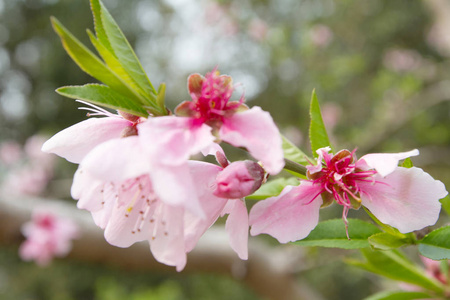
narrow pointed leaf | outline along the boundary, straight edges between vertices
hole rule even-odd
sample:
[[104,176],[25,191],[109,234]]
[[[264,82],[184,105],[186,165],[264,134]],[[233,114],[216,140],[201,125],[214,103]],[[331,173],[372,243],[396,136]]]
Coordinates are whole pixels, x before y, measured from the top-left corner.
[[112,53],[114,53],[114,51],[111,45],[105,30],[103,26],[103,23],[101,15],[101,11],[102,9],[99,1],[95,0],[90,0],[91,9],[94,19],[94,23],[96,35],[100,43],[107,49]]
[[166,87],[165,83],[161,83],[158,89],[158,94],[156,100],[156,102],[157,106],[164,110],[165,110],[165,95]]
[[147,111],[138,104],[133,103],[127,98],[113,90],[107,86],[96,84],[89,84],[81,86],[68,86],[57,89],[57,92],[62,95],[70,98],[77,99],[89,102],[95,104],[122,111],[135,115],[143,117],[148,117]]
[[333,220],[329,220],[319,223],[316,227],[309,235],[309,236],[302,240],[294,242],[294,244],[305,246],[316,246],[337,248],[350,249],[356,249],[369,247],[368,238],[374,234],[381,232],[376,226],[358,219],[348,219],[348,228],[350,239],[349,241],[347,237],[344,223],[342,219],[335,219]]
[[309,135],[313,156],[317,157],[316,149],[317,150],[324,147],[330,146],[332,148],[322,117],[319,104],[315,90],[313,90],[311,99],[310,108],[310,118],[311,118],[309,131]]
[[384,291],[386,292],[381,292],[373,295],[362,300],[406,300],[425,299],[429,299],[433,297],[429,294],[422,292],[418,292],[398,291]]
[[93,53],[87,48],[66,29],[57,19],[52,17],[51,19],[54,30],[60,36],[63,46],[67,52],[83,71],[107,85],[119,93],[126,97],[131,101],[135,103],[145,103],[145,101],[128,86],[122,81],[120,77],[101,61],[100,58]]
[[419,241],[419,251],[422,255],[431,259],[436,260],[450,259],[450,226],[446,226],[433,231],[426,235],[423,239]]
[[109,49],[95,37],[92,32],[88,30],[88,34],[92,43],[107,65],[112,70],[126,83],[134,90],[139,90],[139,86],[137,86],[135,82],[123,67],[120,62]]
[[278,196],[284,188],[288,185],[295,186],[299,185],[299,180],[293,177],[289,177],[291,178],[278,178],[270,181],[262,185],[260,189],[258,189],[255,193],[251,195],[246,197],[246,199],[256,200],[260,200],[275,196]]
[[441,293],[444,287],[440,282],[427,276],[424,269],[420,268],[398,251],[397,250],[391,251],[375,251],[367,248],[365,249],[361,249],[362,253],[366,259],[367,262],[347,260],[347,262],[351,264],[366,270],[391,279],[408,283],[430,290]]
[[282,139],[282,146],[284,155],[284,159],[285,158],[300,164],[305,165],[309,164],[309,161],[311,161],[306,154],[297,147],[283,135],[281,135]]
[[[128,41],[119,27],[101,1],[97,0],[91,0],[91,8],[97,9],[100,6],[100,12],[94,12],[94,17],[96,20],[97,25],[96,29],[100,31],[101,40],[107,39],[115,56],[116,56],[123,66],[141,89],[144,96],[155,98],[156,92]],[[100,16],[101,26],[98,19]]]
[[369,242],[373,249],[378,250],[389,250],[398,248],[405,245],[413,244],[415,242],[407,235],[400,236],[396,235],[393,235],[386,232],[381,232],[383,233],[378,233],[373,235],[369,238]]

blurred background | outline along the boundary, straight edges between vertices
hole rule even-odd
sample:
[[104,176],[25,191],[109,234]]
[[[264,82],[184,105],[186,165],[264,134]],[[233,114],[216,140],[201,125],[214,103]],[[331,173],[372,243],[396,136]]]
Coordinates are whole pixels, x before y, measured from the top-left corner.
[[[282,132],[308,154],[308,110],[312,90],[316,89],[328,131],[336,148],[358,149],[359,156],[373,152],[399,152],[418,148],[422,154],[412,162],[450,187],[450,2],[443,0],[416,1],[298,0],[126,0],[103,0],[105,4],[133,46],[153,84],[166,83],[169,108],[189,98],[186,87],[187,75],[197,72],[204,74],[217,66],[222,73],[231,75],[238,86],[234,96],[236,100],[244,91],[249,106],[257,105],[270,112]],[[71,179],[76,167],[62,159],[40,154],[40,146],[46,138],[86,117],[75,101],[58,96],[53,90],[61,86],[95,82],[71,61],[51,27],[49,16],[55,16],[85,44],[89,44],[86,28],[94,29],[88,0],[0,0],[0,198],[19,202],[22,198],[57,199],[75,207],[75,202],[70,197]],[[80,258],[58,259],[45,269],[20,260],[16,251],[23,236],[2,233],[0,253],[0,299],[84,299],[106,300],[127,299],[270,299],[255,284],[241,279],[246,276],[234,267],[218,268],[191,267],[188,272],[176,273],[170,268],[143,270],[115,264],[108,260],[94,262]],[[374,276],[344,264],[341,257],[348,252],[277,245],[272,238],[253,238],[282,257],[296,257],[296,265],[285,272],[293,282],[309,293],[305,299],[361,299],[385,287],[385,283]],[[322,218],[340,217],[340,207],[325,209]],[[5,217],[0,224],[7,227]]]

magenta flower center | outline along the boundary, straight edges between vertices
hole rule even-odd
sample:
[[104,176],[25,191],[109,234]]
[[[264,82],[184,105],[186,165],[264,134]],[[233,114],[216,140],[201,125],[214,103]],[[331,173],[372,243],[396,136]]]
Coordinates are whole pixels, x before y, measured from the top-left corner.
[[214,127],[218,125],[219,127],[223,122],[224,118],[229,114],[234,112],[243,101],[243,97],[239,102],[235,101],[229,102],[230,98],[233,92],[233,87],[231,78],[229,76],[219,75],[218,71],[214,70],[211,72],[206,74],[201,83],[201,89],[196,93],[191,93],[193,100],[190,104],[190,108],[193,112],[197,123],[201,124],[206,123],[206,124]]
[[354,151],[342,150],[335,155],[334,156],[324,152],[322,169],[318,172],[312,173],[308,170],[308,178],[315,184],[319,184],[322,188],[320,193],[322,196],[325,204],[334,200],[339,204],[344,206],[347,211],[350,207],[358,208],[361,201],[360,196],[361,191],[359,187],[359,182],[374,182],[373,176],[377,172],[374,170],[365,171],[357,169],[355,165]]

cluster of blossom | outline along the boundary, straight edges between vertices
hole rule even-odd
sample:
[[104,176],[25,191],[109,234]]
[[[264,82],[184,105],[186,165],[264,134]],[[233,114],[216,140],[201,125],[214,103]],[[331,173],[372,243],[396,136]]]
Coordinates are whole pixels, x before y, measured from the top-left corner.
[[[97,107],[85,108],[93,112],[90,116],[101,115],[105,118],[91,118],[61,131],[44,144],[43,150],[57,154],[78,165],[71,192],[73,197],[78,200],[78,207],[90,211],[96,224],[105,230],[105,238],[111,245],[127,247],[138,241],[148,240],[155,259],[182,271],[186,263],[186,253],[192,250],[203,233],[221,216],[228,215],[226,226],[231,246],[242,260],[248,258],[247,248],[249,224],[253,235],[268,233],[283,243],[304,238],[317,225],[319,208],[334,201],[344,207],[344,221],[349,209],[364,205],[383,222],[396,227],[404,233],[436,223],[440,209],[439,199],[447,194],[443,184],[417,168],[406,169],[397,166],[399,160],[417,154],[417,150],[396,154],[371,154],[356,160],[353,152],[343,150],[332,156],[327,148],[318,150],[318,163],[308,167],[308,180],[302,180],[299,186],[287,186],[279,196],[266,199],[256,204],[248,215],[244,197],[258,190],[268,174],[275,175],[283,169],[284,161],[281,136],[270,114],[258,107],[248,108],[242,96],[239,101],[230,101],[234,87],[231,78],[214,70],[204,76],[193,74],[188,78],[188,88],[192,101],[183,102],[168,116],[142,118],[121,112],[114,114]],[[221,142],[244,148],[259,162],[247,161],[229,162],[220,146]],[[199,153],[215,155],[219,165],[191,160],[191,156]]]
[[46,209],[41,208],[34,211],[31,221],[26,223],[22,226],[22,232],[26,239],[19,248],[19,253],[22,259],[26,261],[34,260],[39,266],[45,266],[49,264],[54,257],[62,257],[68,254],[72,247],[71,241],[79,237],[79,231],[77,225],[69,219],[60,217]]
[[24,146],[14,141],[7,141],[0,144],[0,175],[4,175],[1,181],[0,188],[2,194],[40,195],[44,192],[53,176],[54,162],[54,158],[48,154],[42,153],[41,148],[46,138],[37,134],[28,138]]

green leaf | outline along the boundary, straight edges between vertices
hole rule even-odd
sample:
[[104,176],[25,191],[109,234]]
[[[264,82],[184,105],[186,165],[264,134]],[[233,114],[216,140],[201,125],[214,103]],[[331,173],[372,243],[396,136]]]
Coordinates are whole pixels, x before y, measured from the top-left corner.
[[313,90],[311,99],[310,108],[310,117],[311,119],[309,131],[309,135],[313,156],[316,157],[318,156],[316,152],[318,149],[329,146],[332,148],[328,136],[322,117],[319,104],[315,90]]
[[446,226],[433,231],[426,235],[423,239],[419,241],[419,251],[422,255],[431,259],[436,260],[450,259],[450,226]]
[[100,0],[91,0],[91,6],[93,13],[96,26],[96,32],[99,38],[99,41],[117,57],[123,67],[126,71],[140,88],[142,90],[143,94],[155,100],[155,98],[151,95],[156,95],[156,91],[149,80],[135,53],[123,33],[106,8]]
[[401,166],[405,168],[409,168],[413,167],[413,164],[411,158],[407,157],[409,158],[406,158],[403,162]]
[[93,53],[87,48],[66,29],[57,19],[52,17],[51,19],[54,30],[60,36],[63,46],[67,52],[83,71],[107,85],[130,100],[127,101],[133,102],[136,106],[139,103],[144,104],[147,102],[130,87],[116,74],[107,66]]
[[94,1],[90,1],[91,8],[92,14],[93,12],[95,30],[97,37],[101,44],[103,44],[111,53],[115,53],[111,45],[103,25],[101,14],[101,6],[99,1]]
[[405,234],[403,234],[397,229],[389,225],[385,224],[380,221],[365,207],[363,207],[366,212],[383,230],[392,235],[396,236],[400,238],[404,238],[406,237]]
[[165,110],[165,93],[166,87],[165,83],[161,83],[158,89],[158,96],[157,94],[156,102],[157,106],[158,106],[164,110]]
[[442,199],[440,201],[442,205],[442,207],[449,216],[450,214],[450,194],[448,195]]
[[394,280],[401,281],[416,285],[425,288],[425,289],[435,291],[441,293],[444,288],[443,284],[436,280],[427,276],[424,269],[420,268],[398,251],[397,250],[389,251],[376,251],[369,249],[361,249],[362,253],[366,259],[366,261],[361,261],[347,260],[348,263],[366,270]]
[[348,228],[350,240],[348,240],[345,229],[345,225],[342,219],[334,219],[320,222],[313,231],[309,234],[309,236],[302,240],[294,242],[295,244],[305,246],[313,246],[330,247],[348,249],[355,249],[369,247],[368,238],[374,234],[381,232],[376,226],[358,219],[348,219]]
[[288,159],[294,162],[304,165],[308,165],[311,160],[312,162],[312,160],[308,158],[308,156],[291,142],[285,136],[281,135],[282,139],[282,147],[284,155],[284,158]]
[[291,177],[289,178],[278,178],[270,181],[262,185],[261,188],[251,195],[246,197],[246,199],[255,200],[260,200],[275,196],[278,196],[284,188],[288,185],[295,186],[299,185],[299,181],[297,178]]
[[101,105],[112,109],[116,109],[122,111],[135,115],[143,117],[148,117],[147,111],[140,106],[107,86],[96,84],[88,84],[83,86],[70,86],[62,87],[56,90],[60,94],[64,96],[89,102],[97,105]]
[[373,295],[364,299],[365,300],[405,300],[426,299],[430,299],[432,296],[428,294],[422,292],[418,292],[396,291],[385,291]]
[[408,235],[398,236],[400,235],[393,235],[386,232],[381,232],[383,233],[378,233],[373,235],[369,238],[369,242],[373,249],[378,250],[389,250],[398,248],[402,246],[410,244],[414,244],[414,239],[413,239]]
[[[105,62],[110,69],[128,85],[132,89],[138,92],[140,88],[130,76],[127,72],[123,67],[118,59],[101,43],[99,41],[93,34],[89,29],[87,32],[90,38],[91,42],[94,46]],[[150,101],[148,104],[146,101],[146,105],[153,102]]]

